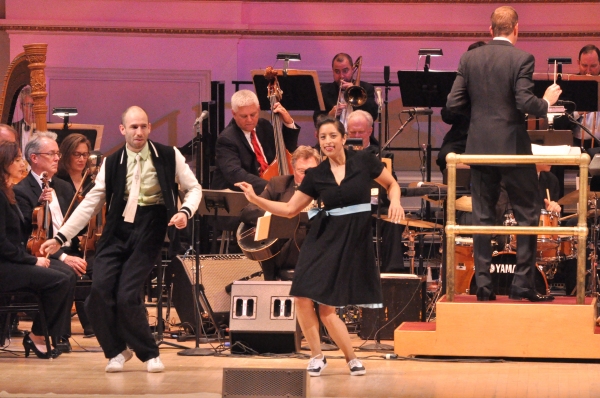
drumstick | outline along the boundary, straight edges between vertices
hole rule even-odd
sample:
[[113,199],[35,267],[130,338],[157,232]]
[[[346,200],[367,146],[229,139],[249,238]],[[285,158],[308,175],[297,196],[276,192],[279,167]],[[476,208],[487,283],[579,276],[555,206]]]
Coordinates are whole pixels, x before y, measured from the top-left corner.
[[549,189],[546,189],[547,196],[548,202],[551,202],[550,193],[549,194]]
[[555,59],[554,66],[554,84],[556,84],[557,74],[557,62]]

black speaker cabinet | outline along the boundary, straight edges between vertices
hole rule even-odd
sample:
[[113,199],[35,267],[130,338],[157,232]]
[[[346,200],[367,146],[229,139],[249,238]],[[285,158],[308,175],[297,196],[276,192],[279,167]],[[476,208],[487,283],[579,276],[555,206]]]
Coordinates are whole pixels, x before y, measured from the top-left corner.
[[426,277],[422,277],[410,274],[390,274],[382,273],[381,280],[383,292],[383,308],[376,309],[362,308],[362,320],[359,335],[362,339],[375,339],[375,332],[380,328],[384,327],[379,333],[380,339],[387,340],[394,340],[394,330],[404,321],[424,321],[425,311],[426,285]]
[[248,347],[259,353],[291,353],[300,351],[300,333],[296,315],[294,298],[288,294],[292,283],[288,281],[240,281],[233,284],[229,327],[230,331],[231,353],[249,353],[244,347]]
[[287,398],[303,398],[309,396],[309,378],[307,372],[303,369],[279,369],[223,368],[223,378],[222,397],[233,398],[267,397],[274,398],[278,397]]
[[[200,276],[200,281],[203,286],[207,300],[214,313],[217,323],[226,323],[229,317],[229,311],[231,299],[225,288],[237,280],[244,279],[262,270],[258,261],[249,260],[243,255],[204,255],[200,256],[201,271]],[[188,257],[176,256],[171,262],[168,268],[166,283],[173,282],[173,303],[181,321],[195,326],[194,306],[195,264],[195,256]],[[251,280],[262,280],[262,277],[255,277]]]

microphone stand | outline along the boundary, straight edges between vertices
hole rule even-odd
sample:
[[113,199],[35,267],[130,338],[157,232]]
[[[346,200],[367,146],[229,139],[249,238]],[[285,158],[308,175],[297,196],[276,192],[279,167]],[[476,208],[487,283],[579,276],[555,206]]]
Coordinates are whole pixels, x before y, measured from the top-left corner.
[[394,139],[402,132],[409,122],[410,122],[414,119],[416,114],[414,113],[409,113],[409,117],[400,127],[396,132],[380,149],[380,153],[389,146]]
[[[382,194],[382,190],[379,188],[378,195],[377,213],[376,222],[376,242],[377,264],[378,269],[381,269],[382,262],[381,259],[381,216]],[[375,344],[369,344],[359,347],[363,350],[369,350],[373,351],[382,350],[393,350],[393,346],[385,344],[381,344],[380,333],[380,314],[382,310],[378,308],[373,311],[377,311],[376,320]],[[380,102],[378,110],[378,118],[379,130],[378,134],[380,143],[382,139],[382,132],[381,115],[382,105]],[[383,149],[380,144],[379,150],[379,158],[381,161]],[[394,137],[399,134],[400,130],[394,135]],[[401,129],[409,122],[407,121]],[[388,142],[386,146],[390,143]],[[386,95],[387,97],[387,90]]]
[[[200,216],[197,211],[194,215],[194,223],[192,241],[194,242],[195,256],[195,274],[194,297],[194,306],[196,319],[195,330],[195,347],[180,351],[176,354],[183,356],[208,356],[216,353],[211,349],[199,348],[200,341],[201,319],[200,300],[202,300],[202,304],[214,322],[212,315],[212,310],[205,295],[204,288],[200,283],[200,232]],[[203,161],[202,163],[203,150],[202,115],[195,126],[196,128],[196,177],[200,176],[199,180],[201,187],[203,184]],[[215,322],[215,329],[219,337],[221,337],[220,330]]]

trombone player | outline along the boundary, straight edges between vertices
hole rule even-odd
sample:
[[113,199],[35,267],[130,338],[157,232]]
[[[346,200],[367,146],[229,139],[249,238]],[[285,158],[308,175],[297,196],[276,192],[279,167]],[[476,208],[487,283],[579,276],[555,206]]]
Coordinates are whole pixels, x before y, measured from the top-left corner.
[[[355,84],[354,81],[359,78],[360,68],[355,66],[351,57],[345,53],[339,53],[334,56],[332,62],[333,82],[320,84],[325,107],[325,111],[316,110],[312,116],[316,126],[317,118],[321,115],[326,115],[340,119],[347,106],[343,97],[346,90]],[[375,91],[372,85],[359,79],[358,85],[364,89],[363,93],[366,94],[366,99],[362,105],[357,106],[353,106],[353,110],[361,109],[367,112],[376,120],[378,116],[378,106],[375,100]]]

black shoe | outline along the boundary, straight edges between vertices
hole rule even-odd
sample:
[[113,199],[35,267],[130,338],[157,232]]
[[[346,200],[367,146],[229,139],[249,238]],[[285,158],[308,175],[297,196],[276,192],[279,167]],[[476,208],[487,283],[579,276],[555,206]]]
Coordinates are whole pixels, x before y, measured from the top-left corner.
[[95,332],[94,334],[93,330],[84,330],[83,334],[83,338],[91,338],[95,337]]
[[489,296],[478,295],[477,297],[477,301],[494,301],[496,300],[496,296],[493,292],[488,295]]
[[25,355],[26,359],[29,355],[31,349],[39,359],[44,359],[56,358],[62,353],[57,350],[53,349],[49,352],[41,352],[37,347],[33,341],[29,336],[29,333],[26,333],[23,340],[23,344],[25,351]]
[[519,300],[526,299],[532,302],[548,302],[554,300],[554,296],[548,295],[543,295],[531,289],[521,292],[516,292],[511,289],[508,297],[512,300]]
[[71,344],[67,338],[60,338],[58,342],[58,343],[55,344],[55,349],[61,353],[70,353],[72,350]]

